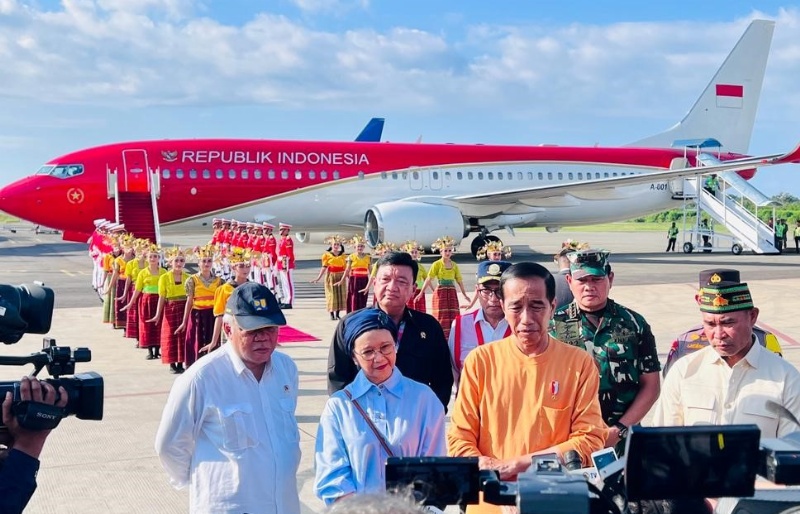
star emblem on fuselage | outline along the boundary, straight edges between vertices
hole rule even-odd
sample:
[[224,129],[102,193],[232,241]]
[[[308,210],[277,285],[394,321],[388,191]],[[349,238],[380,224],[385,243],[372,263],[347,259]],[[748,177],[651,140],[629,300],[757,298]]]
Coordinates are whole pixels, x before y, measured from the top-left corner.
[[81,204],[84,200],[84,195],[83,191],[79,188],[70,188],[67,192],[67,198],[70,204]]

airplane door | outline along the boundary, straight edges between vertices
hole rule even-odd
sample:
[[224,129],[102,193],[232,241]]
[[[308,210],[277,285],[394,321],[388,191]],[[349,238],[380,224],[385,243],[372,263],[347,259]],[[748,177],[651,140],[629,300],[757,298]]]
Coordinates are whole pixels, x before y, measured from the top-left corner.
[[123,162],[123,176],[118,178],[118,186],[120,191],[125,192],[142,192],[146,193],[150,191],[149,186],[149,169],[147,161],[147,155],[145,151],[137,149],[138,150],[125,150],[122,152]]
[[440,170],[431,170],[429,175],[430,187],[431,190],[441,190],[443,182],[443,172]]
[[409,185],[412,190],[421,190],[423,185],[421,172],[418,170],[412,170],[409,174]]

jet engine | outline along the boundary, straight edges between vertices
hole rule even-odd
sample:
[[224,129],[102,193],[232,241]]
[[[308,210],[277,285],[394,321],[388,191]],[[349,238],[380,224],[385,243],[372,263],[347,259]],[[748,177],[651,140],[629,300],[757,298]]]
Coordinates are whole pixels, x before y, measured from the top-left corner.
[[470,227],[458,208],[446,205],[439,205],[417,202],[395,201],[376,204],[366,212],[364,224],[366,241],[372,246],[378,243],[387,241],[399,244],[407,240],[415,240],[421,245],[427,248],[437,239],[443,236],[451,236],[457,244],[469,234]]

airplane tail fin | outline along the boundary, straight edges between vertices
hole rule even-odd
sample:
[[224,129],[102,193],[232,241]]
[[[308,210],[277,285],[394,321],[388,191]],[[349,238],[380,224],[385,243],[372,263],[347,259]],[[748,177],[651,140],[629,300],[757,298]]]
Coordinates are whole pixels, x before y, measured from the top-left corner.
[[380,142],[381,140],[385,119],[383,118],[372,118],[356,138],[355,142]]
[[670,147],[674,141],[682,139],[698,139],[713,138],[720,141],[725,151],[746,154],[749,146],[774,28],[774,21],[753,20],[745,32],[689,112],[679,123],[664,132],[643,139],[625,146],[650,147]]

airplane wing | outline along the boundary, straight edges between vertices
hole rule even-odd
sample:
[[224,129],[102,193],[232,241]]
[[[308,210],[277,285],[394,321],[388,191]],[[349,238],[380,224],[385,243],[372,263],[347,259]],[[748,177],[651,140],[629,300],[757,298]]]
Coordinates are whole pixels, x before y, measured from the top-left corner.
[[480,205],[488,205],[509,204],[514,202],[536,200],[545,203],[548,198],[567,196],[565,195],[608,198],[620,195],[614,193],[617,188],[634,185],[656,183],[728,171],[734,171],[787,163],[800,163],[800,143],[795,149],[787,153],[743,158],[726,161],[715,165],[657,171],[643,174],[599,179],[520,189],[513,189],[503,192],[484,193],[451,197],[447,199],[465,204]]

